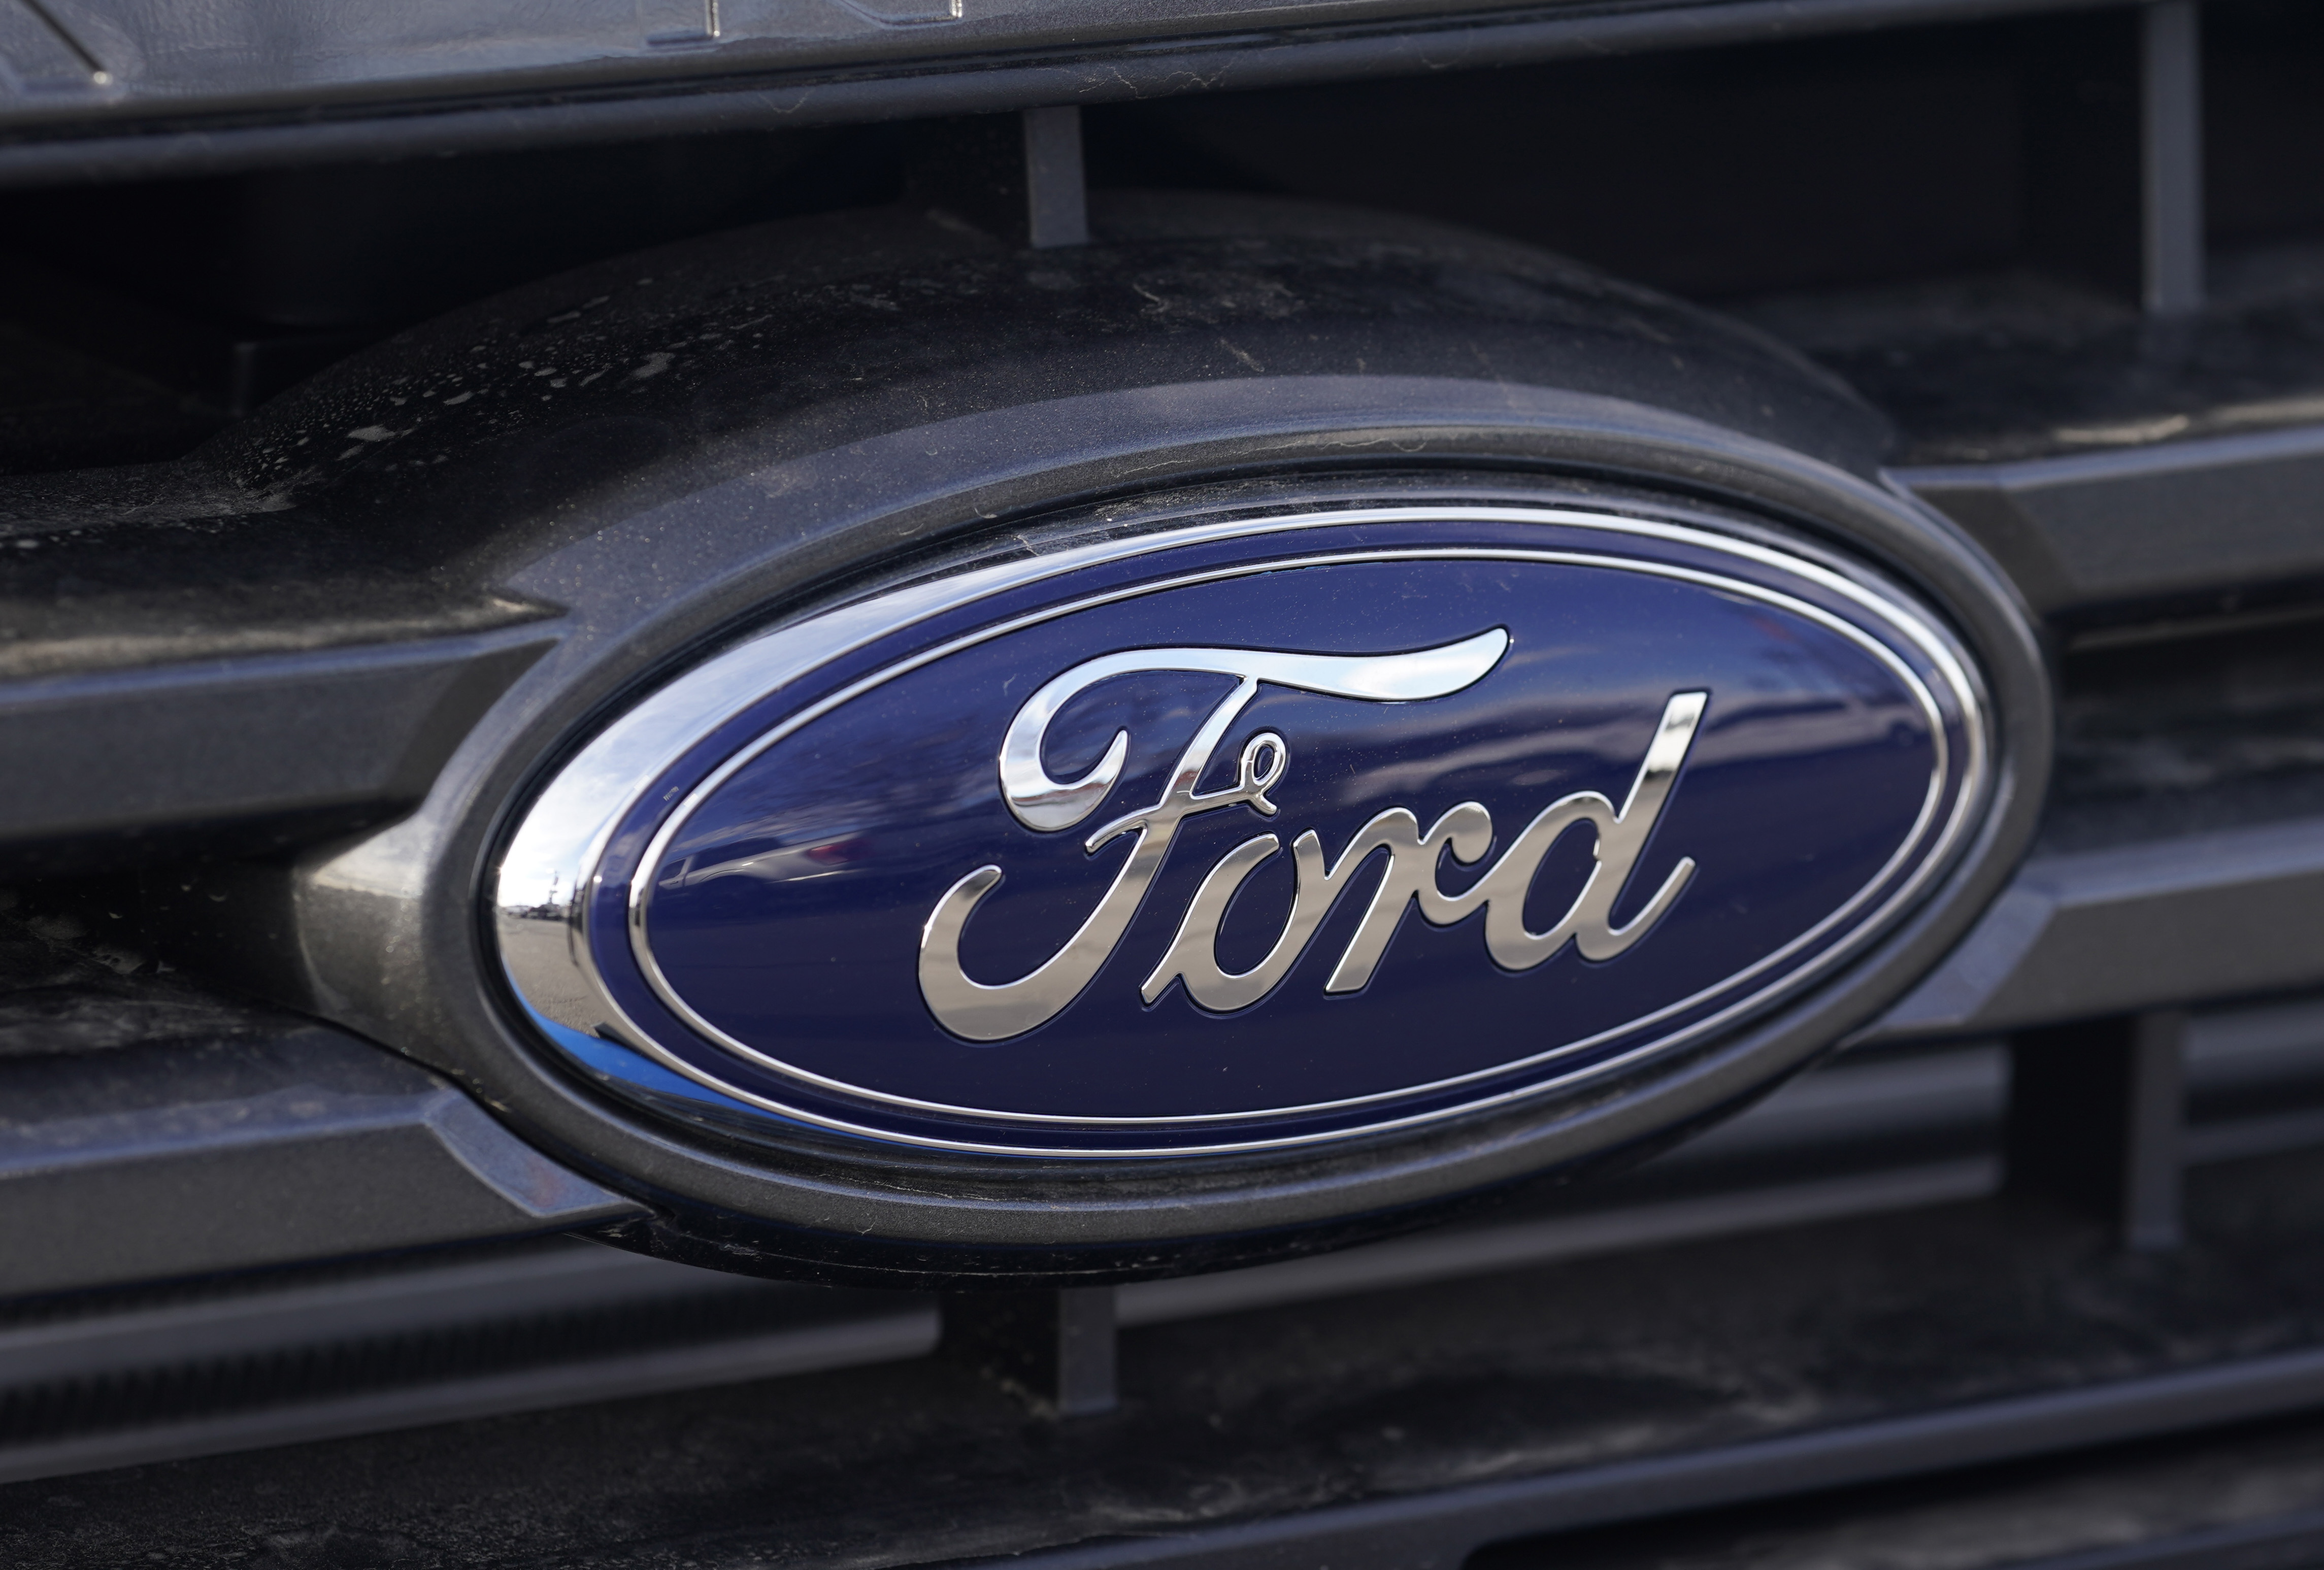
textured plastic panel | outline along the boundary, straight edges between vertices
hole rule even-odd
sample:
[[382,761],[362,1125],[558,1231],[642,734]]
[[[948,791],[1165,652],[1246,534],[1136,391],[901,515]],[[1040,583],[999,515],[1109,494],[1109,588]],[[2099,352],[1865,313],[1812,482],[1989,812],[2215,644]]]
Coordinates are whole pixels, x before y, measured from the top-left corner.
[[464,1094],[417,1067],[334,1031],[287,1022],[263,1035],[0,1062],[0,1294],[20,1294],[194,1274],[434,1243],[561,1231],[634,1214],[636,1207],[523,1146]]

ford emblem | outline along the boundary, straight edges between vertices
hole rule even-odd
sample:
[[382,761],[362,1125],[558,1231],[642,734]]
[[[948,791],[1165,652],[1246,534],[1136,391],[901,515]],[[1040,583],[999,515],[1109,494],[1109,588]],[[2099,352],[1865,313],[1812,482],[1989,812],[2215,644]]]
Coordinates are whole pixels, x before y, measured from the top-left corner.
[[1561,506],[1376,507],[1195,524],[983,559],[810,613],[719,651],[623,712],[545,781],[508,840],[491,899],[503,968],[531,1024],[584,1076],[629,1098],[731,1126],[1024,1156],[1151,1156],[1314,1145],[1523,1103],[1729,1033],[1827,977],[1894,927],[1957,852],[1987,795],[1989,737],[1978,683],[1942,624],[1877,574],[1772,535]]

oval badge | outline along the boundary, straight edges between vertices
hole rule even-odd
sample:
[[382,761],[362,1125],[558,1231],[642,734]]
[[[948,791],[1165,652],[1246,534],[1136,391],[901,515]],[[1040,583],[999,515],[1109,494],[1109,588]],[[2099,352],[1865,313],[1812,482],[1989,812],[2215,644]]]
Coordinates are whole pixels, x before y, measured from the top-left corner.
[[845,605],[727,650],[631,709],[552,777],[508,844],[493,896],[503,965],[534,1024],[595,1080],[664,1110],[981,1152],[1107,1156],[1244,1150],[1350,1137],[1535,1097],[1735,1030],[1863,952],[1924,890],[1982,808],[1988,743],[1976,681],[1933,619],[1878,581],[1759,541],[1675,523],[1565,509],[1379,508],[1214,523],[977,567]]

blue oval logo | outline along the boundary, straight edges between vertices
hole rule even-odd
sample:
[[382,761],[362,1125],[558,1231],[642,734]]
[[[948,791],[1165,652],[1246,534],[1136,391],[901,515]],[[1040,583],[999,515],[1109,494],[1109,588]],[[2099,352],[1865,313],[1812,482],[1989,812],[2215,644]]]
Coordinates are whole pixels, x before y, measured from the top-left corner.
[[665,1107],[965,1150],[1097,1156],[1243,1149],[1350,1137],[1545,1094],[1735,1029],[1854,957],[1907,908],[1961,838],[1984,798],[1986,742],[1975,683],[1939,627],[1880,582],[1755,541],[1652,520],[1526,508],[1432,508],[1220,523],[986,566],[881,595],[768,634],[704,664],[612,725],[547,786],[512,841],[493,898],[507,971],[537,1024],[592,1075]]

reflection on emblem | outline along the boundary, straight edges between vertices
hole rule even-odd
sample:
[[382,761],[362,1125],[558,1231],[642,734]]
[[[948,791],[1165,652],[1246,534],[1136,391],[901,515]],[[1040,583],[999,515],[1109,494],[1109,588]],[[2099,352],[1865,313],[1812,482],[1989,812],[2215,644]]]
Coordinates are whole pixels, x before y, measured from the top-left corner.
[[1094,1158],[1258,1150],[1376,1133],[1603,1085],[1644,1085],[1743,1034],[1869,954],[1953,865],[1993,797],[1980,685],[1941,623],[1871,574],[1713,529],[1566,508],[1397,506],[1204,522],[973,566],[838,605],[720,651],[617,718],[546,780],[503,853],[492,895],[499,955],[532,1028],[591,1082],[664,1114],[787,1140],[798,1129],[961,1151]]
[[[1258,1002],[1290,972],[1357,869],[1379,849],[1389,852],[1389,865],[1323,990],[1339,994],[1365,987],[1412,902],[1431,924],[1446,927],[1484,909],[1486,949],[1502,967],[1521,972],[1547,961],[1569,942],[1592,961],[1618,956],[1652,929],[1686,886],[1696,863],[1683,857],[1646,907],[1618,928],[1611,914],[1668,796],[1702,716],[1708,695],[1695,690],[1671,697],[1621,808],[1599,791],[1571,792],[1544,808],[1489,870],[1458,895],[1443,892],[1437,870],[1445,852],[1462,866],[1480,862],[1494,843],[1490,811],[1473,799],[1449,808],[1425,834],[1408,807],[1390,807],[1367,821],[1330,865],[1313,827],[1292,842],[1297,891],[1282,932],[1256,967],[1230,974],[1215,956],[1219,924],[1243,880],[1282,848],[1271,832],[1241,843],[1213,865],[1188,904],[1170,947],[1139,989],[1149,1005],[1178,981],[1204,1008],[1228,1012]],[[1242,804],[1270,818],[1278,811],[1267,794],[1288,771],[1291,750],[1282,735],[1264,730],[1244,743],[1234,786],[1197,792],[1218,743],[1264,683],[1370,702],[1411,702],[1450,696],[1480,680],[1507,653],[1510,635],[1501,628],[1416,653],[1327,657],[1263,650],[1186,648],[1133,651],[1084,661],[1047,683],[1016,712],[999,753],[1003,799],[1020,823],[1043,833],[1072,828],[1095,810],[1120,778],[1131,738],[1120,730],[1089,773],[1067,785],[1050,780],[1040,760],[1049,724],[1072,697],[1107,678],[1150,672],[1210,672],[1235,677],[1238,684],[1210,710],[1152,807],[1115,818],[1084,838],[1083,850],[1093,855],[1120,836],[1135,835],[1130,854],[1091,915],[1052,957],[1016,981],[990,985],[967,976],[959,956],[964,929],[979,902],[1005,878],[1000,865],[982,865],[951,886],[921,931],[918,979],[926,1002],[945,1028],[973,1041],[996,1041],[1027,1032],[1051,1020],[1086,987],[1119,946],[1187,817]],[[1543,933],[1526,928],[1523,907],[1543,858],[1567,829],[1587,824],[1595,835],[1595,867],[1562,919]]]

